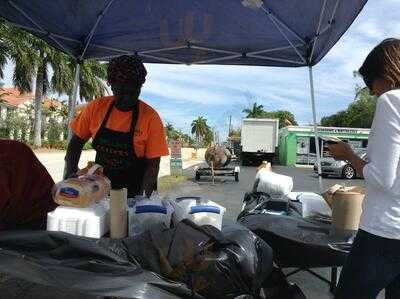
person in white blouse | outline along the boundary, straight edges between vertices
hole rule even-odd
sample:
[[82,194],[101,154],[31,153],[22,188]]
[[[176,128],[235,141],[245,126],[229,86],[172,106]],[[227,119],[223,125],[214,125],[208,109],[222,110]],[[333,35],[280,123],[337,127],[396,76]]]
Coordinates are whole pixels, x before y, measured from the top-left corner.
[[366,190],[359,230],[353,244],[352,249],[343,268],[335,296],[336,299],[372,299],[377,297],[381,290],[385,289],[386,299],[400,299],[400,293],[400,39],[387,39],[374,48],[368,56],[359,71],[371,93],[378,96],[377,105],[369,139],[367,154],[367,159],[363,160],[354,153],[348,144],[341,142],[329,146],[329,150],[336,160],[348,160],[359,173],[363,175],[365,179]]

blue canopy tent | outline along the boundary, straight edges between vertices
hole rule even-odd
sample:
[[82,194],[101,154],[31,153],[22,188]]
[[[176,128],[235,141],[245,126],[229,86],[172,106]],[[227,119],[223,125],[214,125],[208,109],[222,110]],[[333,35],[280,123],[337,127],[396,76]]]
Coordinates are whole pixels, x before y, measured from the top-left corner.
[[[0,16],[12,24],[28,31],[42,38],[58,49],[75,58],[77,62],[75,92],[75,100],[71,108],[75,105],[78,86],[79,62],[88,58],[106,60],[119,55],[137,53],[148,63],[246,65],[289,67],[309,67],[311,97],[315,134],[318,139],[312,67],[324,57],[349,27],[368,0],[189,0],[84,0],[0,0]],[[317,161],[321,175],[319,143],[316,141]]]

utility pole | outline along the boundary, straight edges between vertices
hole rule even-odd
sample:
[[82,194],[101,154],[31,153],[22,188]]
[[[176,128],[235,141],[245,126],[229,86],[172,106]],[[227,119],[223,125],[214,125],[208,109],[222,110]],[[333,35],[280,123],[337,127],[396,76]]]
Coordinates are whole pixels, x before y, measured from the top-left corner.
[[230,137],[231,131],[231,127],[232,117],[230,114],[229,118],[229,122],[228,135],[228,139]]

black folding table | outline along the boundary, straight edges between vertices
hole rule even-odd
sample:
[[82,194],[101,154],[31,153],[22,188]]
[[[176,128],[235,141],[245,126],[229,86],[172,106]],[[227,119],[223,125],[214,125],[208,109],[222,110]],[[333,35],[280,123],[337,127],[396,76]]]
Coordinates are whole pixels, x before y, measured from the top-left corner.
[[[339,245],[347,244],[357,231],[346,231],[333,229],[331,225],[301,218],[297,213],[293,211],[288,215],[258,214],[247,214],[238,219],[239,223],[245,226],[257,235],[271,246],[274,252],[274,260],[277,265],[282,268],[297,268],[285,275],[289,276],[302,271],[306,271],[321,280],[330,284],[330,289],[333,293],[337,283],[337,276],[338,268],[344,265],[348,250],[342,250]],[[330,280],[320,275],[311,269],[316,268],[327,268],[331,268],[331,276]],[[351,245],[346,247],[349,249]]]

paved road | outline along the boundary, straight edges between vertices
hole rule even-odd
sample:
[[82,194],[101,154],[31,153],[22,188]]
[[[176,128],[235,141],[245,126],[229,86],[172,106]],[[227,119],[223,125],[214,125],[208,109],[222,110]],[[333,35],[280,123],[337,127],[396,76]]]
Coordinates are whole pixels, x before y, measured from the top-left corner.
[[[241,210],[244,194],[252,189],[256,172],[256,167],[241,167],[240,179],[238,183],[234,181],[234,177],[221,177],[217,178],[214,187],[211,183],[211,178],[207,177],[202,178],[199,182],[194,182],[194,170],[190,169],[186,173],[190,178],[189,182],[179,186],[167,194],[172,198],[179,196],[201,196],[207,198],[220,204],[227,208],[226,217],[234,220]],[[297,168],[291,167],[275,166],[274,169],[275,172],[291,176],[294,180],[294,186],[293,191],[297,191],[320,192],[320,188],[324,190],[335,184],[341,184],[363,186],[365,182],[361,179],[351,180],[343,180],[335,178],[326,178],[322,179],[322,188],[320,185],[318,177],[314,174],[312,169],[308,168]]]

